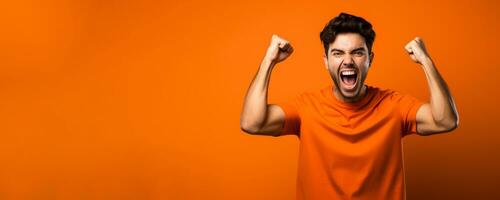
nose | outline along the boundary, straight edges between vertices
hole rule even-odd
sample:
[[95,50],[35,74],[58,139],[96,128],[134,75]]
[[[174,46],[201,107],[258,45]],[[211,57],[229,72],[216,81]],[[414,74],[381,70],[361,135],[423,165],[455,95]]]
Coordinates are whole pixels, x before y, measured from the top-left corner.
[[352,57],[350,56],[346,56],[343,61],[342,65],[345,67],[352,67],[354,65],[354,61]]

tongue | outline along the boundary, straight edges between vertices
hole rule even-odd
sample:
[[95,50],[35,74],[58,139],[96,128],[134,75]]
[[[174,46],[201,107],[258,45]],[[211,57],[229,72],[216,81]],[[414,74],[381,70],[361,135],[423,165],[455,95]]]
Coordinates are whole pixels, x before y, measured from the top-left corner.
[[344,83],[346,83],[348,85],[354,85],[356,81],[356,80],[355,76],[345,76],[343,79]]

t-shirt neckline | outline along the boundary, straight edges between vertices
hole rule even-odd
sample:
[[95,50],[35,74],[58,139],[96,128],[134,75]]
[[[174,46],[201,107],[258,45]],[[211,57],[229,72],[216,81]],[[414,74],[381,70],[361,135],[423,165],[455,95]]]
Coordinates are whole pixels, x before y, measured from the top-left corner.
[[344,102],[336,98],[334,94],[334,84],[330,84],[325,88],[326,90],[326,96],[329,101],[341,107],[349,109],[353,109],[361,107],[369,102],[372,98],[375,92],[374,93],[374,88],[368,85],[365,86],[367,87],[365,96],[361,99],[355,102]]

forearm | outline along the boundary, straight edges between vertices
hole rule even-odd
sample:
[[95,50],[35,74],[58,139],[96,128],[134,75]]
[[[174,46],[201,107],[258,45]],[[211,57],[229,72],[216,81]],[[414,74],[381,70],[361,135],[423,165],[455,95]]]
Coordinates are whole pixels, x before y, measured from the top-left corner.
[[458,116],[455,104],[448,87],[446,83],[439,73],[437,69],[431,59],[427,59],[429,61],[423,62],[422,66],[424,70],[427,80],[430,93],[430,98],[429,102],[431,109],[433,118],[436,124],[440,126],[451,127],[455,127],[457,124]]
[[241,127],[248,130],[258,131],[265,121],[267,110],[267,102],[268,88],[270,80],[272,69],[274,65],[273,63],[264,59],[261,64],[257,73],[252,81],[250,86],[245,97],[243,108],[240,119]]

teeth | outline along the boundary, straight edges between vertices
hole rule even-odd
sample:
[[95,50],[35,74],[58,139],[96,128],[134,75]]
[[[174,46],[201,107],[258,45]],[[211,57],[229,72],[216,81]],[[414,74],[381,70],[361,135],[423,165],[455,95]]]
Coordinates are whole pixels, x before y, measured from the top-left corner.
[[342,70],[341,75],[354,75],[355,73],[355,71],[343,71]]

